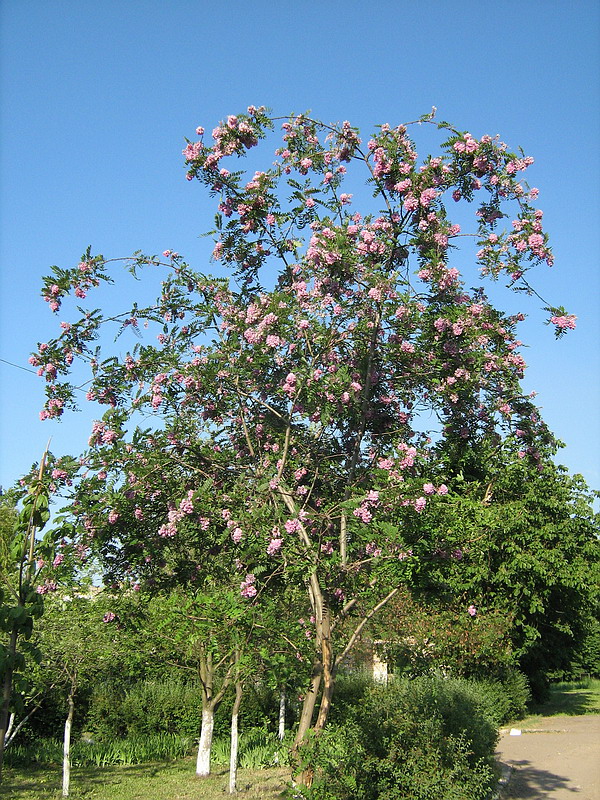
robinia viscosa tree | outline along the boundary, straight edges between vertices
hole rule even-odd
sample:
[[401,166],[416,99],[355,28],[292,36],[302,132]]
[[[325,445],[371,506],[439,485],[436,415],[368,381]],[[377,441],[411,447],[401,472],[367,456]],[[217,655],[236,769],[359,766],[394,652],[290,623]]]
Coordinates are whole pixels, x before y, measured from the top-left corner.
[[[224,166],[261,143],[268,148],[277,119],[252,106],[247,113],[229,117],[205,139],[202,127],[184,151],[188,179],[201,182],[216,201],[213,256],[219,276],[198,272],[170,249],[160,257],[136,254],[124,262],[134,274],[159,283],[157,302],[103,312],[82,307],[54,340],[40,345],[31,360],[47,381],[48,400],[41,416],[55,417],[74,404],[74,390],[67,377],[76,363],[90,367],[88,398],[108,408],[94,427],[74,485],[71,512],[78,525],[78,539],[102,555],[110,578],[140,583],[192,581],[217,566],[228,570],[248,604],[260,604],[262,597],[286,598],[292,587],[305,586],[304,610],[292,635],[312,647],[310,674],[297,740],[326,724],[337,670],[370,620],[418,570],[424,569],[436,548],[436,531],[428,530],[427,515],[449,499],[443,463],[435,457],[440,439],[474,448],[505,439],[534,459],[547,430],[520,383],[525,367],[516,331],[522,314],[509,316],[490,303],[482,286],[466,289],[483,278],[505,279],[511,287],[531,294],[530,269],[553,262],[540,211],[532,205],[538,193],[521,180],[532,159],[512,152],[496,138],[470,135],[428,115],[417,122],[438,128],[444,139],[437,155],[420,159],[409,132],[416,125],[380,126],[365,143],[350,122],[329,125],[302,114],[282,121],[283,141],[264,159],[268,167],[248,174]],[[44,284],[43,296],[55,313],[72,294],[81,302],[100,283],[113,283],[112,262],[88,250],[73,269],[54,268]],[[114,348],[105,332],[112,325],[118,334],[136,333],[127,352]],[[575,321],[561,308],[546,307],[559,335]],[[452,221],[453,207],[473,208],[471,231]],[[360,210],[353,194],[362,177],[371,190]],[[464,268],[474,260],[475,274]]]

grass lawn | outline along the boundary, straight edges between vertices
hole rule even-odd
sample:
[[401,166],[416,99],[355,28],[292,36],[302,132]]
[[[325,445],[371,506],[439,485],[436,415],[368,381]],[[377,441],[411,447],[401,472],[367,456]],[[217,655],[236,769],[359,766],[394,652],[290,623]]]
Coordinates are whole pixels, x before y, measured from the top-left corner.
[[[71,776],[71,798],[93,800],[222,800],[227,797],[228,769],[216,768],[209,778],[201,779],[195,778],[195,762],[192,757],[167,764],[147,764],[131,766],[92,768],[73,768]],[[37,766],[24,769],[6,768],[0,786],[0,797],[12,800],[58,800],[61,796],[62,779],[61,768],[57,764],[54,768]],[[238,770],[238,797],[250,800],[280,800],[289,777],[289,770],[283,767],[258,770]]]
[[539,704],[532,708],[532,713],[522,722],[526,724],[533,723],[541,717],[554,716],[576,716],[588,714],[600,714],[600,679],[586,679],[576,682],[552,684],[549,699],[543,703]]

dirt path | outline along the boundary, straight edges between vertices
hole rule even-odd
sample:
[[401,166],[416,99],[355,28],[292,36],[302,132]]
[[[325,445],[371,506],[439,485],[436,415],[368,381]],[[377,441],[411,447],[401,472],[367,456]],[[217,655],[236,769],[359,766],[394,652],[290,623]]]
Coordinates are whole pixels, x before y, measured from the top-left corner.
[[502,734],[496,751],[501,762],[512,767],[513,771],[502,797],[517,800],[540,800],[545,797],[554,800],[600,800],[600,715],[542,717],[523,727],[521,735],[511,736],[508,731]]

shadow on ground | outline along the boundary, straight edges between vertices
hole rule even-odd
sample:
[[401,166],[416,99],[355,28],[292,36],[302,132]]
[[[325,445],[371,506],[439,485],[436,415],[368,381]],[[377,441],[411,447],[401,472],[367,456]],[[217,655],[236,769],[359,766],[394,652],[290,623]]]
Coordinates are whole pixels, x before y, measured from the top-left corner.
[[535,707],[532,713],[547,716],[553,716],[562,714],[572,716],[584,715],[594,713],[599,713],[597,697],[592,691],[584,689],[575,689],[572,690],[556,692],[548,701]]
[[526,798],[530,800],[539,800],[543,798],[552,797],[553,793],[559,790],[576,794],[580,792],[579,788],[575,787],[569,779],[560,775],[534,767],[530,761],[524,760],[511,760],[511,764],[516,770],[513,774],[508,786],[501,795],[502,798]]

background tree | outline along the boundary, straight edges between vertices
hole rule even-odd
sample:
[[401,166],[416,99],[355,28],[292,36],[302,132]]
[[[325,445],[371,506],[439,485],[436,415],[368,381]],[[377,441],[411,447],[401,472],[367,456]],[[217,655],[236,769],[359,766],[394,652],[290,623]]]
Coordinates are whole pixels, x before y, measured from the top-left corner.
[[[0,506],[0,633],[0,674],[2,682],[2,698],[0,708],[0,776],[1,780],[4,753],[11,714],[11,707],[22,711],[22,698],[27,682],[26,665],[28,659],[39,660],[39,651],[30,643],[34,622],[43,612],[42,595],[55,589],[56,585],[49,567],[58,567],[60,562],[51,562],[54,551],[53,537],[47,536],[41,541],[36,541],[36,532],[43,528],[49,517],[48,504],[48,480],[45,470],[48,455],[46,451],[37,471],[29,480],[23,479],[21,491],[13,491]],[[21,510],[17,512],[14,502],[21,500]],[[18,686],[19,691],[15,692],[15,685],[20,681],[25,684]],[[45,577],[45,582],[36,584]]]
[[474,619],[484,616],[490,622],[499,613],[504,617],[515,661],[528,678],[535,695],[542,698],[552,674],[567,669],[593,616],[598,594],[597,576],[600,551],[598,517],[593,508],[595,493],[589,490],[580,476],[572,477],[551,461],[547,454],[532,464],[526,459],[518,430],[514,441],[485,465],[474,454],[450,479],[454,501],[446,506],[434,526],[445,533],[446,541],[441,543],[437,556],[441,569],[426,576],[424,587],[440,602],[462,600],[463,613],[469,606]]
[[115,612],[108,612],[103,616],[102,604],[89,595],[84,596],[74,593],[50,599],[51,609],[41,622],[39,629],[39,645],[42,652],[42,664],[48,681],[61,693],[66,710],[63,740],[63,769],[62,796],[67,797],[70,791],[71,739],[77,694],[83,689],[88,688],[100,677],[111,670],[118,654],[118,639],[113,636],[106,623],[111,622]]

